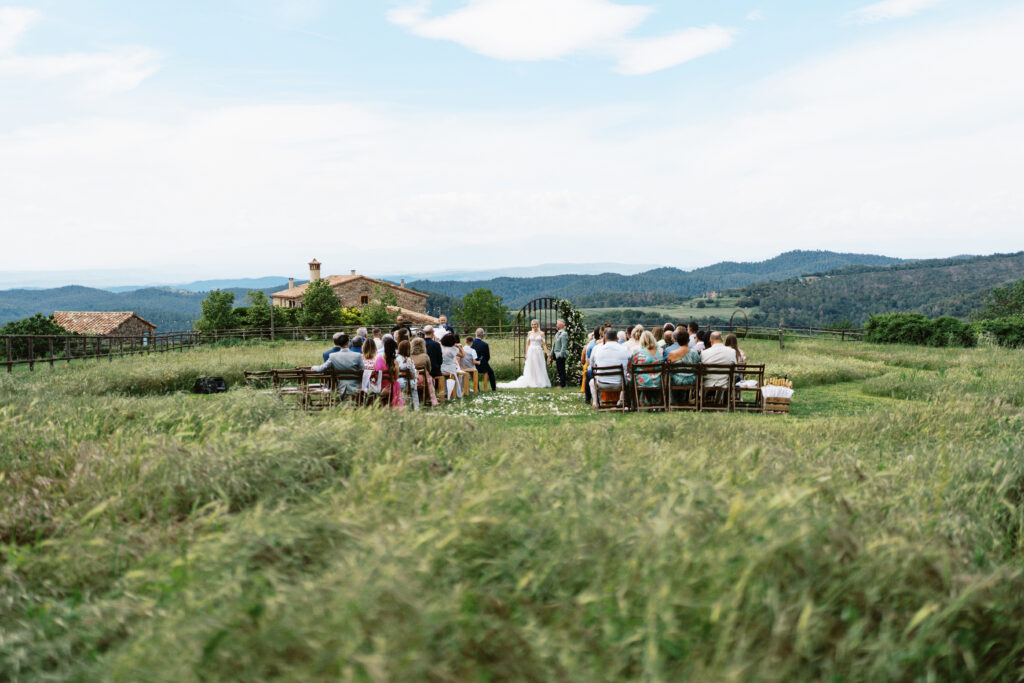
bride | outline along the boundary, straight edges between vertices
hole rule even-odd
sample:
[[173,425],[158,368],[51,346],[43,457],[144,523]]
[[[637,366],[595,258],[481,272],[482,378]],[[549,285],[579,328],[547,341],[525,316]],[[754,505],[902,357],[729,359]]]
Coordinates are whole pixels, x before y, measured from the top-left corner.
[[512,382],[498,383],[496,387],[505,389],[530,388],[547,388],[551,387],[545,360],[549,355],[544,333],[540,329],[539,323],[535,318],[531,323],[531,330],[528,334],[526,355],[523,376]]

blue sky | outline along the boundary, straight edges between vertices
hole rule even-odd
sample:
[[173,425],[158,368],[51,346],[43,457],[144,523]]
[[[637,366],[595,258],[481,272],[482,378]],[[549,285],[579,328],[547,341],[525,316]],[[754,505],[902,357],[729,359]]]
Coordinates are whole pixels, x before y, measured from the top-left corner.
[[[392,272],[574,261],[652,262],[691,267],[726,259],[762,259],[792,248],[825,248],[917,257],[1018,250],[1024,207],[1019,190],[1024,169],[1024,82],[1017,72],[1024,59],[1024,2],[903,0],[821,2],[561,0],[269,0],[157,3],[69,0],[5,4],[0,0],[0,222],[8,248],[0,252],[0,270],[137,268],[155,276],[302,274],[303,264],[315,255],[329,272]],[[24,262],[32,253],[46,253],[44,262]]]

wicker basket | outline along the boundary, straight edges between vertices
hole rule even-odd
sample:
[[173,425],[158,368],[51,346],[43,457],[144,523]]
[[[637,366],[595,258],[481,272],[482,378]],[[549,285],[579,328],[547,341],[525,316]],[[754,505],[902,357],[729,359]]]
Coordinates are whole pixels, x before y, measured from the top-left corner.
[[786,398],[768,397],[764,397],[764,412],[768,414],[790,414],[791,399]]

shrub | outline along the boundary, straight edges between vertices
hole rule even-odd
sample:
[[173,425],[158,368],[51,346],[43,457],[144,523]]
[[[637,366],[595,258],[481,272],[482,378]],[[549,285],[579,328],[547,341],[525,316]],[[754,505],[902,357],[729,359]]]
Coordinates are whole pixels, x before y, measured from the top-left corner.
[[1001,346],[1017,348],[1024,347],[1024,315],[1015,315],[995,319],[985,320],[975,324],[977,330],[991,335],[997,344]]
[[865,341],[876,343],[897,343],[941,347],[972,347],[976,345],[976,333],[970,325],[950,316],[945,316],[932,320],[919,313],[893,313],[889,314],[871,316],[865,328]]

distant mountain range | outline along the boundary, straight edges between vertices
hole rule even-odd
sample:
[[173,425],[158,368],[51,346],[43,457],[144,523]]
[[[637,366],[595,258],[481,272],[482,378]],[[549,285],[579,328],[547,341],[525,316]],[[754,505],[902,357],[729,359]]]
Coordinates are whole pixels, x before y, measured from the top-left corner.
[[552,263],[533,266],[503,268],[484,270],[457,270],[423,273],[408,273],[383,276],[379,278],[392,281],[407,280],[482,281],[505,277],[525,278],[569,274],[583,275],[609,273],[631,275],[662,267],[658,264],[628,264],[608,262],[604,263]]
[[902,263],[901,259],[883,256],[822,251],[791,251],[761,262],[724,262],[689,271],[663,267],[631,275],[609,273],[594,275],[560,275],[536,277],[503,277],[487,280],[417,280],[407,284],[412,288],[458,298],[477,288],[485,288],[504,298],[507,305],[515,309],[535,298],[548,295],[571,299],[584,295],[620,292],[655,292],[678,295],[691,296],[706,292],[740,287],[756,282],[789,278],[810,272],[824,271],[851,265],[879,266]]
[[[277,292],[288,287],[288,277],[267,276],[258,278],[247,278],[204,280],[181,284],[141,285],[112,286],[102,288],[108,291],[115,292],[125,292],[156,288],[176,290],[191,292],[206,292],[216,289],[261,290],[272,289]],[[302,284],[307,280],[296,280],[296,284]]]
[[[775,325],[781,317],[787,324],[826,325],[844,320],[859,326],[869,314],[899,310],[916,310],[931,315],[949,314],[964,317],[980,306],[986,293],[993,287],[1024,278],[1024,253],[913,261],[882,256],[821,251],[791,251],[761,262],[724,262],[688,271],[672,268],[657,268],[634,274],[568,274],[527,277],[500,277],[487,280],[415,280],[407,286],[432,294],[430,301],[450,303],[476,288],[486,288],[499,295],[514,309],[532,298],[549,295],[590,302],[605,301],[607,306],[645,305],[639,302],[669,301],[674,296],[690,297],[712,291],[730,291],[747,298],[749,306],[757,306],[759,319]],[[26,317],[37,312],[49,314],[56,310],[133,311],[158,325],[160,331],[190,329],[200,314],[200,303],[209,288],[227,289],[236,293],[236,305],[243,305],[246,289],[261,289],[269,294],[288,285],[279,278],[198,281],[174,288],[154,287],[117,291],[78,286],[0,291],[0,323]]]

